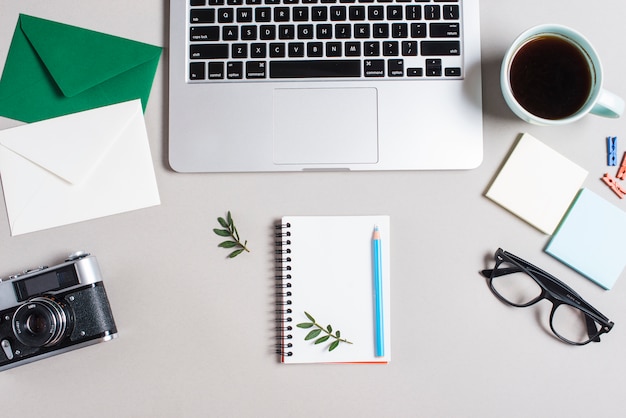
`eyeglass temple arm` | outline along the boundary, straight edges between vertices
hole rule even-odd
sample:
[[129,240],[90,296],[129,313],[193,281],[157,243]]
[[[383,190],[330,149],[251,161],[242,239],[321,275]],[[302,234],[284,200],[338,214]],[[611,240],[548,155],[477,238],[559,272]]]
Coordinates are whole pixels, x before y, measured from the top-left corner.
[[481,273],[484,277],[488,278],[492,277],[492,274],[494,274],[493,278],[494,277],[499,277],[504,275],[509,274],[515,273],[523,271],[521,268],[499,268],[495,271],[495,275],[494,273],[494,269],[485,269],[481,271]]

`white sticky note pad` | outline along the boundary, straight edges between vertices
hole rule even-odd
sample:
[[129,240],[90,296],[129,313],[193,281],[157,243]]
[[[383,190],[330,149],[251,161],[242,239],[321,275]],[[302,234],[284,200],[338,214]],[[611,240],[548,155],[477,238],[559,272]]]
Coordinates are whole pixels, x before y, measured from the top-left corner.
[[551,235],[555,230],[582,186],[588,174],[587,171],[529,134],[523,134],[487,192],[485,196],[492,200],[546,234]]
[[626,212],[613,205],[588,189],[583,188],[561,224],[544,251],[556,258],[607,290],[612,288],[626,266],[626,253],[623,243],[626,236]]

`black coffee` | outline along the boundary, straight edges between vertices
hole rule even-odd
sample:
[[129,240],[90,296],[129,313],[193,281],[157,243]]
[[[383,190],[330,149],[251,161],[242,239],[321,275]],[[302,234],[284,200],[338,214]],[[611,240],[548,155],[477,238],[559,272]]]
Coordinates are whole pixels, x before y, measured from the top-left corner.
[[513,95],[520,105],[529,112],[541,118],[553,120],[569,117],[578,111],[586,102],[589,96],[592,85],[592,76],[588,60],[583,52],[575,45],[560,36],[544,35],[531,40],[521,47],[514,57],[510,67],[510,83]]

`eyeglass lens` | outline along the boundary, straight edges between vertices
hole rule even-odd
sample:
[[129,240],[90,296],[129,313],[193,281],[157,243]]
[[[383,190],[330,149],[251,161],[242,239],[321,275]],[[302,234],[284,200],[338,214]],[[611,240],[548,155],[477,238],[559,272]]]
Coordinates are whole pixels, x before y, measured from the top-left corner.
[[[541,298],[543,289],[532,277],[517,266],[505,261],[498,265],[491,278],[491,288],[502,300],[511,305],[521,307],[528,306]],[[561,338],[575,344],[583,344],[595,338],[602,327],[576,307],[556,302],[550,320],[550,324],[554,333]]]

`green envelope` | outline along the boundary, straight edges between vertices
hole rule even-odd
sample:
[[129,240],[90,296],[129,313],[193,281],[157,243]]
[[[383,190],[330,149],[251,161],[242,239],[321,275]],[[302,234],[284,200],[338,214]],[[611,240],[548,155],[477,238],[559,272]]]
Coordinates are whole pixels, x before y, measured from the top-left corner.
[[161,48],[151,45],[81,28],[21,14],[16,27],[0,82],[0,115],[28,123],[140,98],[145,112],[153,80],[161,53]]

